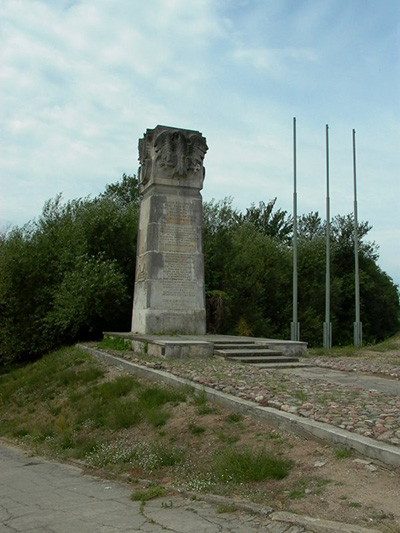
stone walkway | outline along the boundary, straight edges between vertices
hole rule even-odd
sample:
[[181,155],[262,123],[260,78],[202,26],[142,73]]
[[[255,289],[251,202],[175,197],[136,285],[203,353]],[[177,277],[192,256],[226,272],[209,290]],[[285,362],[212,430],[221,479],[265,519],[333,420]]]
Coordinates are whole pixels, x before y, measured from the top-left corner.
[[[400,366],[374,363],[354,359],[308,358],[307,361],[312,362],[318,367],[327,369],[325,373],[316,376],[315,369],[288,370],[264,369],[215,358],[203,360],[147,360],[132,353],[112,352],[139,364],[167,371],[175,375],[235,396],[284,411],[342,428],[348,431],[395,445],[400,446]],[[336,378],[328,369],[341,370],[341,375]],[[367,376],[365,380],[359,378],[363,375]],[[370,379],[375,375],[375,380]]]

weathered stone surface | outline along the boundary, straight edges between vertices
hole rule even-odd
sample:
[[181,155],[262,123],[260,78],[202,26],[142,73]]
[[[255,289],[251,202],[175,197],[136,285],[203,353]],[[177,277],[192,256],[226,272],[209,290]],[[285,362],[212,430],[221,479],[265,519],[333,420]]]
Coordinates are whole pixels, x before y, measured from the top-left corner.
[[143,196],[140,215],[132,327],[132,333],[149,334],[166,333],[205,334],[204,263],[202,237],[202,198],[200,193],[204,178],[203,158],[207,150],[206,141],[199,132],[161,126],[152,130],[148,130],[139,143],[139,157],[141,165],[139,172],[140,185]]

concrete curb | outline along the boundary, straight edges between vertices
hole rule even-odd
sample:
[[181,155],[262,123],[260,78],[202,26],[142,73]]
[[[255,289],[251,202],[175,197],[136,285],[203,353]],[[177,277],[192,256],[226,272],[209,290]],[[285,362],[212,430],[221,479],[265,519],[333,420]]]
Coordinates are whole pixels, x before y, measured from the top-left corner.
[[198,384],[186,379],[178,377],[165,371],[149,368],[123,359],[93,348],[79,344],[75,346],[85,351],[98,359],[112,364],[128,372],[174,387],[189,387],[196,391],[205,395],[207,400],[217,405],[231,409],[238,412],[251,415],[259,419],[267,421],[277,427],[305,437],[313,437],[335,445],[353,449],[362,455],[370,458],[392,467],[400,468],[400,448],[346,431],[340,428],[298,416],[294,414],[281,411],[268,407],[262,407],[257,404]]
[[288,512],[275,512],[268,516],[272,520],[280,522],[287,523],[298,526],[302,526],[316,533],[382,533],[378,530],[349,524],[303,516]]

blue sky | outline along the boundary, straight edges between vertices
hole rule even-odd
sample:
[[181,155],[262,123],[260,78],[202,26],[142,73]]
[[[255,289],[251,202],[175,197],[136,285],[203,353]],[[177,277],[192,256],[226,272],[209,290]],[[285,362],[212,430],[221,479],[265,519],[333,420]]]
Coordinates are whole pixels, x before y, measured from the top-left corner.
[[292,212],[292,118],[297,118],[298,213],[317,211],[325,218],[325,125],[329,123],[331,215],[350,213],[353,208],[352,129],[356,128],[359,219],[371,223],[370,238],[380,246],[380,267],[400,284],[400,217],[399,212],[400,124],[400,2],[396,0],[80,0],[2,0],[0,4],[0,226],[21,225],[39,215],[45,201],[62,191],[65,200],[101,193],[106,184],[137,172],[137,142],[146,130],[160,124],[200,130],[207,139],[209,151],[205,159],[206,177],[202,196],[207,200],[232,196],[234,206],[244,210],[249,204],[277,198],[277,206]]

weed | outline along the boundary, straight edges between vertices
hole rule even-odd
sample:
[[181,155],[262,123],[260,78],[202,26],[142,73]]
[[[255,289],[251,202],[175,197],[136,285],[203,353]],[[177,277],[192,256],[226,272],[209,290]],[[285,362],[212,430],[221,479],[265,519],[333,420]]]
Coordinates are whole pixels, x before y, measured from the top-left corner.
[[129,340],[125,340],[124,338],[120,337],[112,337],[106,336],[103,340],[98,343],[97,346],[100,349],[108,349],[113,350],[126,351],[130,350]]
[[199,392],[195,390],[193,390],[193,401],[194,405],[198,406],[202,406],[206,405],[207,400],[206,397],[206,392],[204,386],[201,391],[202,392]]
[[399,338],[397,337],[394,337],[387,339],[381,343],[369,346],[366,349],[369,351],[375,351],[384,353],[385,352],[390,351],[394,351],[399,349]]
[[266,435],[266,439],[273,440],[282,440],[282,437],[276,433],[272,431]]
[[142,420],[142,414],[136,401],[129,399],[116,399],[112,404],[111,409],[108,410],[104,420],[104,426],[114,430],[131,427],[136,425]]
[[350,448],[339,448],[334,451],[334,455],[336,458],[337,459],[341,459],[348,458],[352,457],[353,453],[352,449]]
[[219,411],[216,408],[212,407],[207,404],[206,393],[205,389],[203,388],[201,392],[194,391],[193,402],[197,407],[197,411],[199,415],[215,414]]
[[165,410],[157,408],[152,408],[144,410],[144,416],[147,421],[153,426],[157,428],[164,426],[171,415]]
[[282,479],[286,477],[293,465],[290,460],[277,459],[269,455],[266,451],[262,449],[254,451],[249,449],[245,449],[239,451],[231,447],[229,447],[216,455],[214,466],[214,472],[216,476],[220,481],[238,483],[257,481],[263,481],[269,479]]
[[306,393],[305,392],[301,390],[297,390],[294,395],[296,398],[303,402],[307,401],[308,397]]
[[108,464],[122,464],[127,463],[141,469],[146,473],[151,473],[162,467],[173,466],[183,461],[184,457],[184,453],[181,449],[174,447],[169,448],[156,444],[151,444],[143,442],[130,443],[128,439],[121,438],[115,441],[100,444],[86,454],[85,458],[89,464],[102,467]]
[[202,435],[205,431],[207,429],[202,426],[197,426],[196,424],[190,423],[189,426],[189,430],[192,435]]
[[289,496],[290,499],[300,499],[305,497],[306,495],[305,490],[301,489],[292,489],[294,490],[290,491]]
[[348,505],[351,509],[352,508],[358,509],[362,507],[362,504],[358,502],[349,502]]
[[94,397],[101,397],[102,399],[107,401],[116,398],[127,395],[133,388],[137,388],[140,386],[136,378],[131,376],[121,376],[110,382],[103,383],[99,385],[92,389],[91,394]]
[[197,410],[197,411],[199,415],[203,416],[209,414],[218,414],[218,409],[214,407],[212,407],[206,404],[207,405],[199,406]]
[[244,416],[239,413],[231,413],[224,419],[229,423],[238,423],[242,421],[243,417]]
[[295,484],[293,490],[289,494],[289,498],[294,499],[299,499],[304,497],[308,494],[312,494],[317,495],[321,494],[322,488],[331,482],[331,480],[313,476],[298,480]]
[[131,500],[134,501],[146,502],[152,499],[164,496],[166,492],[164,488],[160,486],[156,485],[143,490],[134,491],[131,496]]
[[235,504],[231,503],[222,503],[217,506],[217,512],[221,514],[224,513],[232,513],[236,512],[238,508],[237,507]]
[[214,431],[215,434],[219,439],[220,440],[225,443],[231,445],[239,441],[240,439],[241,438],[237,435],[232,435],[224,433],[220,431]]
[[142,391],[138,395],[138,400],[140,404],[149,408],[154,408],[159,407],[167,403],[177,404],[186,400],[185,395],[181,392],[172,389],[168,389],[159,387],[149,387]]

